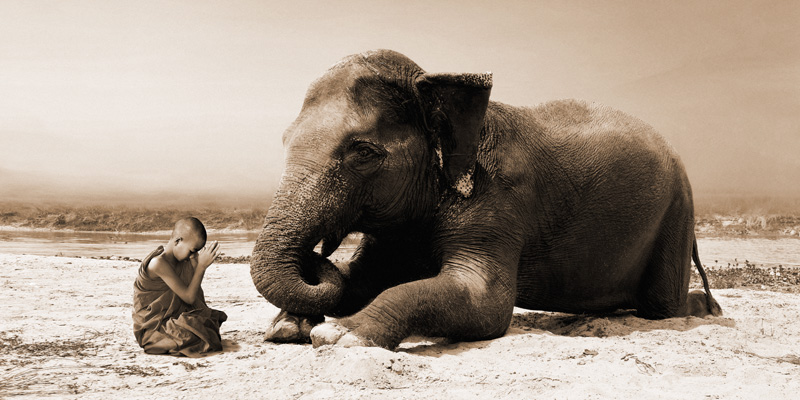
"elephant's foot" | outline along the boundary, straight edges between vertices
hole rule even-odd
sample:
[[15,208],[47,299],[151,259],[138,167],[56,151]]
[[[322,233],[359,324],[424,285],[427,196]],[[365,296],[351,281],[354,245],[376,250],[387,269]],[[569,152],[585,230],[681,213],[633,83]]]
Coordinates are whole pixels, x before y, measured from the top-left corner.
[[707,296],[706,293],[700,290],[694,290],[689,292],[687,300],[687,315],[695,316],[702,318],[709,315],[716,316],[722,316],[722,311],[720,306],[711,296]]
[[268,328],[265,334],[264,340],[279,343],[309,343],[311,340],[310,334],[314,326],[324,321],[324,316],[305,316],[293,314],[286,311],[282,310],[275,318]]
[[313,347],[317,347],[325,345],[336,345],[344,347],[352,347],[356,346],[369,347],[376,347],[379,345],[368,339],[359,337],[349,329],[335,322],[328,322],[316,326],[311,331],[310,335]]

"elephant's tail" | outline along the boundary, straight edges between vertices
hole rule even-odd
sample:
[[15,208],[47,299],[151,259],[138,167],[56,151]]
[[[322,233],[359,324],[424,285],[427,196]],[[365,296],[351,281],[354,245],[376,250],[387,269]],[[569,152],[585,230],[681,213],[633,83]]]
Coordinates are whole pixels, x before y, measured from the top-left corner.
[[697,268],[702,280],[705,291],[706,297],[706,301],[709,313],[714,316],[722,316],[722,310],[718,303],[713,297],[710,290],[708,280],[698,254],[698,248],[696,238],[693,241],[692,258]]

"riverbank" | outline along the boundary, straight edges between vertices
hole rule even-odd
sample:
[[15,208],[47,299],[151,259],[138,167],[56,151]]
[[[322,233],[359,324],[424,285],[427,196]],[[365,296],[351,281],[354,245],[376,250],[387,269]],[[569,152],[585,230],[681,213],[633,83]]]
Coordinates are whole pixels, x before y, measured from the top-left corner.
[[261,229],[267,208],[206,205],[208,206],[166,207],[139,207],[119,205],[77,205],[7,202],[0,204],[0,225],[8,229],[33,229],[104,232],[147,233],[170,232],[175,221],[186,216],[194,216],[201,220],[208,230],[227,231],[255,231]]
[[0,254],[0,397],[115,398],[365,398],[611,398],[628,399],[651,398],[794,398],[799,390],[800,294],[767,290],[717,289],[713,292],[725,312],[724,318],[687,318],[647,321],[622,312],[599,317],[516,310],[508,334],[496,340],[451,344],[438,339],[418,338],[404,342],[396,353],[381,349],[324,347],[315,349],[308,345],[280,345],[262,342],[265,325],[279,311],[258,295],[250,280],[247,264],[216,264],[205,274],[204,287],[209,304],[230,315],[222,330],[225,352],[198,360],[144,354],[133,339],[130,321],[132,284],[138,267],[136,262]]
[[[255,232],[262,228],[268,205],[262,207],[221,205],[153,207],[139,207],[120,205],[72,205],[40,203],[0,202],[0,230],[26,229],[31,230],[48,230],[148,234],[170,232],[174,221],[186,216],[194,216],[200,219],[210,231],[223,232]],[[788,201],[780,207],[766,202],[762,206],[719,199],[716,203],[700,203],[697,208],[696,229],[698,236],[717,237],[800,237],[800,206]]]

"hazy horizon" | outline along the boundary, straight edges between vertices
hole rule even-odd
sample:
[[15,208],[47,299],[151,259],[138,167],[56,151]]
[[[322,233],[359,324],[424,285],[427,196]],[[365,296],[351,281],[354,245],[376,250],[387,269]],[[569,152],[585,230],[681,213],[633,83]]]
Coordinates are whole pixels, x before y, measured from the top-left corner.
[[494,72],[493,100],[516,105],[531,105],[559,98],[578,98],[618,108],[654,126],[680,153],[697,196],[721,194],[800,197],[800,2],[768,1],[603,1],[587,2],[503,1],[494,3],[443,1],[384,2],[380,1],[315,2],[213,1],[49,1],[29,2],[13,0],[0,2],[4,22],[0,27],[0,144],[0,200],[143,201],[197,197],[247,202],[269,199],[279,179],[283,161],[280,136],[297,114],[309,84],[343,56],[377,48],[400,50],[429,72]]

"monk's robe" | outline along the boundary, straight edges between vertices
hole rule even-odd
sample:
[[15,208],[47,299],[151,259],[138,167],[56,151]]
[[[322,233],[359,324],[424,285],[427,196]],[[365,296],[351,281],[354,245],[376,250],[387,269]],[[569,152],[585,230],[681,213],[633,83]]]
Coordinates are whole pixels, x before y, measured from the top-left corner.
[[[187,304],[158,276],[151,277],[146,270],[150,260],[163,252],[163,246],[159,246],[143,260],[139,268],[137,278],[134,284],[133,309],[133,322],[134,334],[139,345],[149,354],[162,354],[183,355],[196,358],[206,353],[222,350],[220,326],[228,317],[224,312],[208,308],[201,288],[199,289],[194,304]],[[195,270],[188,259],[176,265],[176,273],[188,287]]]

